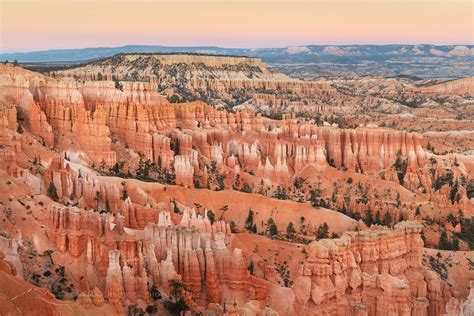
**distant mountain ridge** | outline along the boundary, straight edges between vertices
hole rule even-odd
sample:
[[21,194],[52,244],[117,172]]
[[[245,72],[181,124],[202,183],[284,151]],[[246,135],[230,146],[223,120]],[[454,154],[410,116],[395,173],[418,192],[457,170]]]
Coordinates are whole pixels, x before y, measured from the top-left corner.
[[118,47],[103,47],[76,49],[64,49],[29,52],[0,54],[0,60],[17,60],[21,62],[73,62],[94,60],[112,56],[121,53],[173,53],[180,52],[219,55],[225,55],[258,57],[280,71],[299,78],[308,79],[323,76],[353,76],[370,75],[391,76],[406,75],[427,78],[454,78],[465,77],[474,75],[474,45],[411,45],[395,44],[393,45],[320,45],[294,46],[279,48],[260,48],[256,49],[242,48],[224,48],[213,46],[200,46],[178,47],[164,46],[130,45]]
[[0,54],[0,60],[8,59],[12,60],[16,59],[21,62],[33,62],[82,61],[111,56],[120,53],[133,53],[153,52],[162,53],[182,52],[225,55],[237,55],[256,56],[264,59],[277,59],[286,55],[317,56],[345,56],[360,57],[364,56],[368,57],[383,56],[432,56],[474,58],[474,45],[445,45],[441,46],[424,44],[420,45],[410,45],[396,44],[394,45],[321,45],[293,46],[281,48],[259,48],[255,49],[247,48],[223,48],[215,46],[199,46],[179,47],[155,45],[129,45],[117,47],[103,47],[72,49],[60,49],[40,51],[9,53],[4,53]]

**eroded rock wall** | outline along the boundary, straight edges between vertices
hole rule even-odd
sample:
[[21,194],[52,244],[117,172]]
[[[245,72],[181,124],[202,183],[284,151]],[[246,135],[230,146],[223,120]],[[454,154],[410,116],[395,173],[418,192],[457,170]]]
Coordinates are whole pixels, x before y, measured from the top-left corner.
[[308,256],[293,287],[296,297],[298,313],[302,315],[429,315],[457,315],[460,306],[453,308],[447,305],[451,297],[450,290],[434,272],[422,266],[422,241],[420,237],[422,225],[416,222],[401,222],[392,229],[376,229],[345,233],[341,238],[314,242],[307,247]]

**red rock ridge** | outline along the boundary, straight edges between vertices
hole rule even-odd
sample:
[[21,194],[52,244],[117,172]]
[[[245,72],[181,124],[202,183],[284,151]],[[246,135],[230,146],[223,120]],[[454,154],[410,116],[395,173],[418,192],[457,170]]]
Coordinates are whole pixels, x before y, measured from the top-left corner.
[[335,314],[370,315],[378,314],[437,315],[457,315],[460,310],[459,304],[446,309],[451,298],[450,290],[442,283],[435,273],[423,267],[421,261],[422,241],[420,237],[422,226],[415,222],[400,222],[393,231],[387,229],[345,233],[341,238],[314,242],[307,247],[308,258],[300,270],[300,274],[293,287],[298,304],[294,305],[298,314],[303,315]]

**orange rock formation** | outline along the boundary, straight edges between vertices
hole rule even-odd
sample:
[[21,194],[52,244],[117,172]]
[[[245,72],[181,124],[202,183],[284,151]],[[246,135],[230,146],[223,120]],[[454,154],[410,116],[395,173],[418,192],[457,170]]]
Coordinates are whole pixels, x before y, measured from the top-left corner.
[[[0,232],[0,277],[0,303],[4,302],[7,313],[17,308],[28,313],[39,300],[38,309],[45,313],[79,310],[86,313],[98,312],[123,314],[129,306],[147,306],[154,303],[149,296],[152,285],[167,299],[172,295],[169,280],[181,280],[183,298],[192,311],[247,314],[354,315],[453,315],[470,309],[471,302],[451,288],[440,275],[422,263],[424,229],[419,223],[401,219],[420,218],[429,213],[452,237],[463,232],[460,223],[443,224],[449,213],[460,212],[467,218],[473,215],[474,203],[470,197],[472,162],[456,156],[436,155],[426,149],[426,141],[420,134],[369,125],[347,129],[286,115],[280,120],[272,120],[247,109],[234,112],[217,109],[201,101],[172,104],[158,93],[158,85],[171,83],[175,78],[156,78],[155,74],[143,72],[144,78],[131,78],[129,69],[120,66],[114,71],[107,62],[99,65],[102,76],[110,80],[98,81],[95,68],[74,69],[60,74],[81,77],[83,81],[60,77],[56,79],[9,65],[0,65],[0,161],[1,215],[6,228]],[[270,71],[260,61],[235,58],[210,58],[203,61],[216,70],[216,78],[203,80],[199,63],[182,56],[163,57],[119,56],[135,60],[155,58],[169,67],[184,58],[193,71],[191,88],[198,90],[219,90],[225,95],[236,89],[282,90],[305,97],[319,95],[330,98],[339,93],[328,84],[292,80]],[[23,232],[32,248],[51,249],[51,259],[71,267],[70,278],[78,291],[77,303],[59,303],[45,290],[36,289],[14,275],[22,269]],[[283,242],[288,249],[303,251],[299,273],[296,261],[286,272],[265,258],[253,263],[259,249],[250,249],[245,238],[238,239],[239,229],[261,234],[272,248]],[[254,80],[245,76],[226,78],[223,65],[253,69],[260,77]],[[393,216],[384,225],[396,224],[393,229],[371,225],[370,213]],[[268,102],[276,106],[298,106],[268,96],[255,94],[255,102]],[[24,294],[27,285],[35,295],[22,300],[22,304],[12,302],[16,295]],[[22,201],[37,198],[33,206]],[[428,235],[427,245],[433,244]]]

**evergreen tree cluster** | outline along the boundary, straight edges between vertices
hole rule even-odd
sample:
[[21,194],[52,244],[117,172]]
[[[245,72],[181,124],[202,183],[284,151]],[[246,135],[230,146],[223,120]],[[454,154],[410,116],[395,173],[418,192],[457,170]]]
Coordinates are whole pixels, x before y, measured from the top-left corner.
[[317,240],[324,239],[330,238],[329,237],[329,228],[327,223],[325,222],[319,226],[317,231],[316,236]]
[[189,309],[184,299],[183,294],[183,283],[179,280],[170,280],[169,282],[171,289],[170,295],[171,295],[170,299],[166,299],[163,303],[166,309],[173,315],[180,315]]
[[273,198],[276,198],[280,200],[288,200],[289,198],[287,191],[287,190],[279,185],[278,185],[273,195]]
[[226,177],[225,175],[220,173],[217,169],[217,162],[212,160],[211,164],[208,169],[208,184],[214,184],[217,188],[215,190],[220,191],[225,189],[225,186],[224,181]]
[[[149,159],[145,160],[142,158],[140,158],[138,166],[133,175],[130,171],[124,172],[125,162],[118,162],[113,165],[106,174],[110,176],[114,176],[124,178],[132,178],[147,182],[156,182],[164,184],[175,185],[175,173],[172,162],[170,169],[163,169],[160,165],[162,164],[150,161]],[[106,167],[100,167],[101,170],[104,171]]]
[[440,233],[439,241],[439,245],[438,246],[440,250],[459,250],[459,241],[457,238],[453,238],[451,241],[448,239],[447,232],[443,229]]
[[[474,217],[466,218],[463,213],[461,209],[458,212],[458,216],[456,218],[453,214],[448,215],[448,221],[450,221],[453,226],[460,224],[461,226],[461,233],[453,233],[453,238],[458,238],[468,243],[470,250],[474,250]],[[445,241],[443,236],[443,246],[447,246],[446,245]],[[441,243],[441,234],[440,236],[440,245]]]
[[254,222],[254,213],[252,209],[249,209],[248,215],[246,220],[245,223],[245,227],[244,225],[245,230],[251,233],[256,234],[257,232],[257,228],[255,223]]

